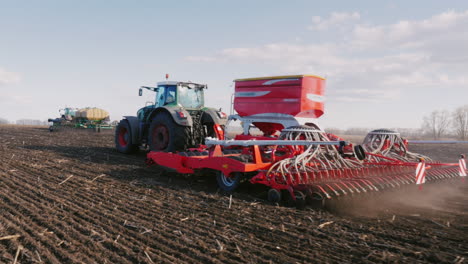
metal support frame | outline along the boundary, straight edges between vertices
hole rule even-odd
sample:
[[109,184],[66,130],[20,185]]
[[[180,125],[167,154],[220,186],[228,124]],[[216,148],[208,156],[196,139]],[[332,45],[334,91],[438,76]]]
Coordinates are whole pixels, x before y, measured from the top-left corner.
[[318,127],[316,123],[317,119],[309,118],[295,117],[291,115],[286,114],[274,113],[266,113],[262,114],[258,114],[249,116],[244,116],[242,117],[238,115],[233,115],[229,116],[229,120],[240,120],[243,124],[243,135],[249,135],[249,129],[253,123],[257,122],[262,123],[268,123],[281,124],[285,128],[303,125],[307,123],[314,123]]
[[332,145],[341,146],[339,145],[345,146],[351,144],[346,141],[319,141],[297,140],[220,140],[212,138],[205,138],[205,145],[210,146],[216,145],[227,146],[251,146],[258,145],[256,146],[275,145],[282,145],[299,146],[322,145]]

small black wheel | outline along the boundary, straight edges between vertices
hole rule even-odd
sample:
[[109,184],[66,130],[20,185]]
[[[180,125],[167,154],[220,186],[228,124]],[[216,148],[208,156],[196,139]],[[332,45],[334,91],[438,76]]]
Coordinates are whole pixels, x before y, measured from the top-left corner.
[[365,152],[362,146],[361,145],[357,145],[355,146],[354,147],[354,151],[356,158],[360,160],[363,160],[367,157],[366,156]]
[[219,188],[224,192],[227,193],[231,193],[239,186],[241,181],[243,177],[243,174],[239,172],[232,172],[230,176],[226,176],[223,172],[219,171],[218,170],[216,178],[218,183]]
[[313,193],[307,196],[307,201],[310,206],[314,209],[323,209],[325,205],[325,198],[321,194],[317,192],[313,192]]
[[268,192],[268,201],[272,203],[279,203],[281,200],[282,196],[280,191],[272,188]]
[[127,154],[133,153],[137,151],[138,149],[138,145],[132,143],[131,130],[130,125],[128,121],[124,119],[120,121],[116,128],[115,133],[115,142],[116,148],[119,152]]
[[181,151],[185,151],[189,147],[190,137],[190,127],[186,127],[176,124],[172,117],[169,113],[161,112],[157,113],[152,122],[149,129],[148,138],[149,147],[151,151],[161,151],[168,152]]
[[296,208],[301,209],[305,208],[306,202],[306,196],[303,192],[299,191],[294,191],[294,194],[296,198]]
[[52,126],[49,127],[49,132],[53,132],[54,131],[54,127]]

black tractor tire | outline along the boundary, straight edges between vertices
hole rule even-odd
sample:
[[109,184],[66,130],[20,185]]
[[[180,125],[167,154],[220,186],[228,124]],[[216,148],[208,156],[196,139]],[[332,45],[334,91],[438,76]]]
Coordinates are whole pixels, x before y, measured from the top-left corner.
[[115,141],[116,149],[120,152],[126,154],[130,154],[135,152],[139,149],[137,144],[133,144],[132,140],[131,129],[129,122],[126,120],[121,120],[117,126],[115,130]]
[[160,112],[154,117],[149,129],[148,136],[148,142],[150,151],[171,152],[180,151],[186,151],[190,144],[190,127],[186,126],[181,126],[175,123],[171,115],[165,112]]
[[219,170],[216,175],[216,180],[217,178],[218,185],[222,192],[228,194],[232,193],[240,184],[242,179],[243,179],[243,173],[237,172],[232,173],[230,177],[228,177],[223,173]]

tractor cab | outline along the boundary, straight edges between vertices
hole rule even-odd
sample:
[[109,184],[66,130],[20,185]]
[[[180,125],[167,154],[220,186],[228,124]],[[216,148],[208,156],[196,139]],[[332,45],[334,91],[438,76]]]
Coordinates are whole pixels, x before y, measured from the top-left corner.
[[152,87],[142,86],[139,90],[139,95],[142,97],[143,89],[147,89],[156,92],[154,108],[165,106],[179,106],[183,107],[187,109],[198,109],[203,108],[204,104],[204,94],[203,89],[207,89],[207,85],[193,83],[187,82],[179,82],[167,81],[158,83],[157,87]]
[[137,115],[140,120],[144,120],[153,109],[161,107],[180,107],[189,110],[199,110],[204,107],[204,92],[203,90],[207,88],[207,85],[188,82],[164,81],[166,82],[159,82],[156,87],[152,87],[142,86],[139,90],[139,96],[143,95],[143,89],[147,89],[156,93],[154,104],[144,107],[139,110]]
[[65,107],[64,109],[60,109],[59,112],[61,116],[62,119],[64,120],[71,121],[74,117],[75,119],[76,113],[78,110],[77,108]]

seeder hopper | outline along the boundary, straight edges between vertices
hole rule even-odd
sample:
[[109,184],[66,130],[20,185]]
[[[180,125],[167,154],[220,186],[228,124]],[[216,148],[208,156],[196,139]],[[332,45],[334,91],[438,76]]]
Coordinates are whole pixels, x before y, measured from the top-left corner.
[[[307,75],[298,75],[243,79],[235,80],[234,109],[239,113],[228,118],[240,121],[244,132],[231,139],[225,139],[225,127],[215,124],[216,138],[206,138],[203,145],[178,152],[162,152],[152,151],[147,154],[147,164],[156,164],[170,168],[184,174],[193,174],[201,172],[212,171],[216,173],[219,187],[226,192],[233,192],[243,180],[247,179],[254,184],[261,184],[269,187],[268,199],[273,202],[278,202],[286,195],[301,206],[307,201],[322,201],[336,197],[379,191],[384,189],[439,180],[461,176],[466,176],[466,164],[463,154],[457,163],[441,163],[432,160],[428,157],[408,151],[408,141],[401,138],[399,133],[384,129],[375,130],[369,133],[361,145],[354,145],[335,135],[325,132],[315,122],[324,112],[324,91],[325,81],[322,77]],[[252,135],[251,130],[253,126],[262,131],[263,135]]]

